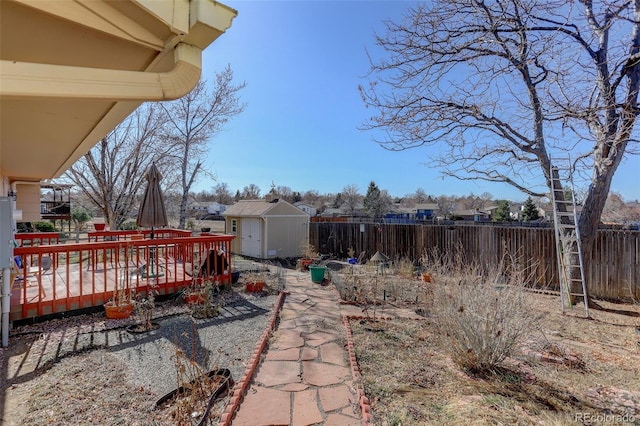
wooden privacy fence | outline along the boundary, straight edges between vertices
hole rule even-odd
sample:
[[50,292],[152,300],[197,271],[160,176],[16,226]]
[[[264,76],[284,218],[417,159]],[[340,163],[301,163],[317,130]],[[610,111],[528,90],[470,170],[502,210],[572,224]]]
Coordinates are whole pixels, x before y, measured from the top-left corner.
[[[461,253],[466,261],[489,266],[498,265],[507,253],[512,256],[530,279],[530,283],[545,289],[558,290],[558,267],[556,257],[556,242],[553,228],[529,228],[493,226],[347,223],[310,223],[310,243],[322,253],[346,259],[348,250],[352,247],[357,255],[364,252],[364,259],[370,258],[376,251],[380,251],[392,259],[407,258],[417,262],[424,252],[433,253],[435,249],[444,254]],[[620,230],[599,230],[591,258],[585,260],[585,271],[590,294],[595,297],[613,300],[640,300],[640,231]]]

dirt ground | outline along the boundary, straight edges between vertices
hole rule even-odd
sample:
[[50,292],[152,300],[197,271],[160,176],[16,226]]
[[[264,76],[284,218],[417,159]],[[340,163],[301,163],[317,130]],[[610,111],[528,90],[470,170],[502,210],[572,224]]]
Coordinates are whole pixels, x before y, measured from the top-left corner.
[[618,304],[599,302],[606,311],[590,309],[590,319],[585,318],[584,305],[579,304],[562,315],[559,296],[555,295],[527,292],[529,303],[535,314],[541,314],[540,319],[501,368],[480,377],[464,371],[454,363],[443,341],[436,331],[433,318],[415,321],[385,321],[380,331],[374,331],[359,321],[351,321],[357,359],[362,372],[365,392],[371,402],[374,425],[421,425],[548,424],[553,425],[596,424],[640,424],[640,304]]

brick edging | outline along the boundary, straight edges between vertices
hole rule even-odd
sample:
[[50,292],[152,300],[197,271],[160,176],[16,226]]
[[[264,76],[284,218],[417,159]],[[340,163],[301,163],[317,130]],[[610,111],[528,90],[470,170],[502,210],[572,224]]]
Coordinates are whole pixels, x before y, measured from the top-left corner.
[[[362,382],[362,378],[356,358],[352,332],[349,321],[356,318],[352,316],[342,315],[343,323],[345,330],[345,345],[347,349],[349,358],[349,362],[351,369],[355,387],[357,392],[358,400],[358,405],[360,406],[363,426],[371,426],[371,408],[369,400],[366,396],[364,390],[364,386]],[[342,300],[341,295],[335,285],[332,285],[334,291],[339,301]]]
[[356,388],[358,396],[358,403],[361,409],[362,421],[363,426],[371,426],[371,416],[370,412],[371,408],[370,403],[364,392],[364,386],[362,382],[362,378],[356,358],[352,332],[349,321],[353,317],[342,315],[346,338],[346,345],[349,357],[349,362],[351,367],[354,384]]
[[272,311],[270,319],[254,350],[252,357],[245,370],[243,377],[236,385],[233,389],[233,393],[219,421],[219,426],[229,426],[243,399],[244,395],[247,390],[257,368],[260,363],[261,356],[267,345],[267,341],[274,330],[277,322],[279,312],[283,305],[285,297],[290,293],[286,291],[281,291]]

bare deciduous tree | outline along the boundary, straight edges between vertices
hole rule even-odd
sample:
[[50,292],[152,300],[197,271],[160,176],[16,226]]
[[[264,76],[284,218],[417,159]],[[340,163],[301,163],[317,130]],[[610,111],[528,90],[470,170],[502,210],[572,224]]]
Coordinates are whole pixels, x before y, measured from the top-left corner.
[[229,65],[224,70],[216,74],[215,82],[209,94],[207,90],[207,83],[202,79],[191,92],[180,99],[167,103],[159,103],[166,112],[168,119],[165,138],[167,144],[173,147],[179,177],[181,194],[179,228],[184,228],[186,219],[188,198],[190,190],[203,170],[203,162],[208,150],[211,138],[224,129],[225,125],[235,116],[241,113],[245,109],[245,104],[241,103],[238,96],[240,90],[247,86],[244,82],[237,85],[233,85],[233,73]]
[[229,185],[225,182],[221,182],[217,184],[213,187],[214,200],[217,202],[224,205],[229,205],[233,203],[233,196],[229,189]]
[[259,199],[260,197],[261,191],[259,187],[255,184],[251,184],[249,185],[244,187],[242,193],[242,199],[248,200],[252,200]]
[[342,193],[342,204],[346,213],[351,216],[355,215],[358,206],[360,202],[362,197],[359,193],[358,187],[354,184],[349,184],[343,188]]
[[315,190],[308,190],[303,194],[302,198],[305,202],[310,204],[311,205],[317,205],[319,201],[320,197],[319,191]]
[[292,201],[293,203],[293,196],[294,194],[291,188],[287,186],[283,186],[279,185],[275,189],[276,194],[281,198],[286,201],[291,203]]
[[162,111],[153,104],[145,104],[139,108],[100,141],[65,173],[64,178],[74,183],[86,197],[102,214],[107,224],[113,229],[117,229],[128,217],[138,202],[138,198],[146,182],[144,175],[151,163],[155,161],[160,170],[165,168],[167,150],[159,144],[157,138],[163,123]]
[[[589,256],[614,173],[625,156],[639,140],[634,130],[639,112],[638,95],[640,84],[640,0],[567,1],[563,0],[499,0],[488,2],[477,0],[435,0],[410,9],[402,23],[386,22],[386,34],[376,36],[376,42],[385,52],[385,58],[372,60],[369,86],[360,88],[364,103],[378,113],[362,126],[370,130],[383,129],[387,139],[377,141],[391,151],[436,144],[441,148],[434,158],[445,174],[462,179],[478,179],[507,183],[532,196],[550,196],[552,166],[569,166],[558,162],[570,154],[573,163],[579,166],[587,176],[588,186],[579,225],[585,254]],[[562,198],[563,187],[556,194]]]

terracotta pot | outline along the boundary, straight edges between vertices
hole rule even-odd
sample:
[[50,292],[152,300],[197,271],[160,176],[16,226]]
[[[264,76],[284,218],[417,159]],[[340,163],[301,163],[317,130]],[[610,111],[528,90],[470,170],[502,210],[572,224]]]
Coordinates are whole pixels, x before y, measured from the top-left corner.
[[312,259],[300,259],[301,269],[304,271],[308,270],[310,265],[314,262],[313,261]]
[[247,282],[246,284],[246,288],[247,292],[259,292],[263,290],[265,283],[265,281],[256,281],[254,282]]
[[133,304],[129,303],[121,305],[114,305],[113,302],[108,302],[104,305],[107,318],[112,319],[123,319],[128,318],[132,315],[133,311]]
[[185,294],[185,302],[188,304],[204,304],[206,299],[205,296],[204,292],[199,292],[201,293],[193,293]]
[[103,231],[105,229],[106,225],[105,223],[94,223],[94,227],[96,231]]
[[431,282],[431,278],[430,274],[422,274],[422,280],[427,283],[429,283]]

